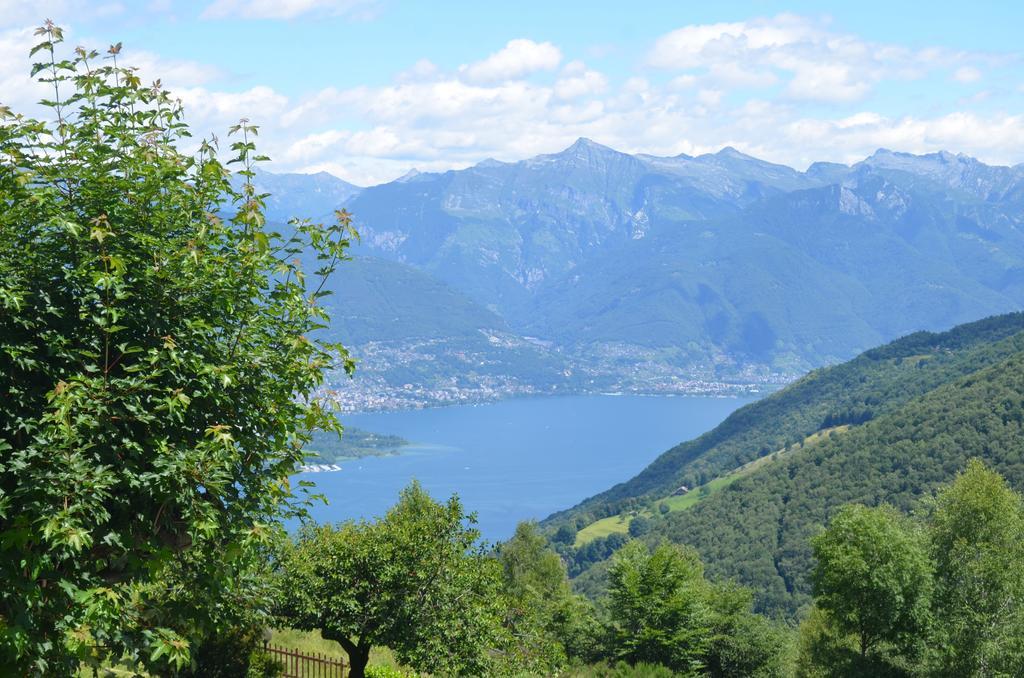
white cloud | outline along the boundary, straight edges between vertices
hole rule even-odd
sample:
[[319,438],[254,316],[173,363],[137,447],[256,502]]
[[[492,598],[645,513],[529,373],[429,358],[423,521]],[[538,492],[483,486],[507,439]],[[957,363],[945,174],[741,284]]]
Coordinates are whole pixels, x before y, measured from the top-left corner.
[[785,126],[784,136],[801,145],[799,153],[808,162],[813,148],[818,155],[848,162],[857,161],[880,147],[915,153],[922,153],[946,150],[965,152],[989,162],[1015,164],[1024,156],[1024,116],[1001,114],[986,116],[968,112],[954,112],[932,118],[909,116],[891,118],[876,114],[860,114],[860,123],[851,125],[848,120],[798,119]]
[[460,67],[459,72],[468,82],[479,83],[500,82],[522,77],[539,71],[554,70],[562,59],[561,51],[550,42],[538,43],[528,39],[515,39],[509,41],[504,48],[481,61]]
[[652,65],[665,68],[693,68],[707,65],[711,61],[719,61],[735,53],[782,47],[808,41],[814,38],[817,32],[807,21],[799,17],[783,15],[771,20],[757,20],[750,22],[722,23],[687,26],[673,31],[658,39],[648,57]]
[[562,69],[562,77],[555,82],[554,90],[557,97],[566,100],[603,93],[608,88],[608,80],[602,73],[588,69],[582,61],[572,61]]
[[288,98],[265,86],[257,86],[241,92],[222,92],[201,87],[173,89],[173,93],[182,100],[189,120],[201,130],[222,132],[242,118],[251,118],[254,124],[261,125],[271,124],[278,125],[280,117],[288,109]]
[[[328,171],[362,186],[392,179],[415,167],[424,172],[466,167],[488,157],[511,161],[560,150],[582,135],[624,151],[664,155],[712,153],[727,144],[772,161],[803,167],[815,160],[857,161],[881,146],[916,152],[944,149],[966,152],[988,161],[1014,163],[1024,159],[1024,121],[1020,115],[972,113],[976,101],[941,98],[914,116],[873,105],[868,94],[878,84],[937,72],[954,78],[959,69],[994,66],[982,55],[872,44],[801,17],[785,17],[680,29],[660,38],[647,55],[649,60],[615,79],[578,59],[566,60],[554,44],[517,39],[478,61],[448,71],[426,58],[395,74],[390,82],[352,87],[329,87],[287,95],[267,83],[232,92],[226,75],[201,63],[171,60],[126,46],[122,62],[140,65],[143,79],[161,78],[184,103],[196,135],[220,134],[244,116],[261,126],[259,149],[274,158],[273,171]],[[27,52],[34,40],[29,30],[0,30],[0,101],[23,111],[45,94],[27,77]],[[830,102],[828,107],[807,107],[808,100]]]
[[30,50],[39,40],[30,28],[23,28],[0,32],[0,102],[16,110],[29,114],[39,113],[35,105],[38,100],[48,95],[47,88],[30,77],[31,61],[28,56]]
[[719,105],[722,99],[723,93],[721,90],[703,89],[697,93],[697,100],[702,106],[709,107],[715,107]]
[[202,18],[209,19],[241,18],[252,19],[293,19],[304,14],[315,13],[340,16],[347,16],[354,19],[364,19],[372,16],[376,0],[215,0],[202,11]]
[[978,69],[971,66],[962,66],[953,72],[952,77],[955,81],[966,84],[975,82],[981,79],[983,73]]
[[[774,17],[740,22],[690,25],[670,32],[658,39],[648,54],[648,63],[657,68],[697,72],[711,87],[769,87],[785,80],[784,94],[794,99],[845,103],[863,99],[882,79],[908,79],[922,77],[930,70],[954,64],[962,55],[935,48],[915,51],[898,45],[874,44],[855,36],[834,32],[824,23],[799,16],[784,14]],[[969,78],[973,71],[961,69]]]

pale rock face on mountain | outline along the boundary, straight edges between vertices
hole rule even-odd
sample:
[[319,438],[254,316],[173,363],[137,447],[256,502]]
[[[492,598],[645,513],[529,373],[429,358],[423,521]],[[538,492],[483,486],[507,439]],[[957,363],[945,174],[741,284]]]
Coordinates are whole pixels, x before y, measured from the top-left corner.
[[[1024,166],[997,167],[945,152],[919,156],[883,150],[852,166],[817,162],[803,172],[754,158],[731,148],[698,157],[630,155],[581,138],[563,151],[516,162],[487,160],[465,170],[407,175],[395,182],[362,189],[320,178],[276,180],[285,193],[278,206],[308,202],[310,195],[333,196],[354,214],[362,239],[358,254],[390,260],[430,277],[488,313],[460,315],[506,324],[509,331],[549,340],[573,354],[612,344],[661,351],[673,363],[728,366],[761,365],[798,369],[838,360],[909,331],[940,328],[1024,306]],[[401,332],[401,318],[385,326]],[[415,297],[416,288],[400,292]]]

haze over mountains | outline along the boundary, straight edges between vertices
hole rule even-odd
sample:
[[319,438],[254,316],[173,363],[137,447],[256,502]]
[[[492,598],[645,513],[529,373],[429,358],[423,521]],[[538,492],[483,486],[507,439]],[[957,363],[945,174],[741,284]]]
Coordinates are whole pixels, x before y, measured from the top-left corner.
[[[629,155],[582,138],[561,152],[511,163],[488,160],[466,170],[411,174],[383,185],[360,189],[327,175],[259,175],[260,185],[276,195],[267,216],[282,221],[294,215],[326,214],[337,205],[352,211],[363,241],[354,251],[363,261],[343,267],[335,281],[336,331],[342,341],[430,345],[430,355],[472,352],[473,360],[518,379],[585,389],[588,381],[569,383],[583,372],[599,387],[630,387],[631,372],[658,367],[678,381],[687,375],[727,381],[786,378],[814,366],[842,360],[879,343],[919,329],[937,329],[1024,306],[1024,165],[1000,167],[944,152],[918,156],[881,150],[857,164],[814,163],[804,172],[759,160],[730,148],[700,157]],[[537,358],[525,372],[504,351],[508,341]],[[614,372],[613,385],[599,377]]]

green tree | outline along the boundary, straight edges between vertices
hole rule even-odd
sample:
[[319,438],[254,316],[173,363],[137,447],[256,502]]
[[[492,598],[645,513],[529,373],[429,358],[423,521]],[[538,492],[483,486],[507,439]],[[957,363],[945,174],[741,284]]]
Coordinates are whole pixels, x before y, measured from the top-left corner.
[[558,529],[553,537],[554,541],[569,545],[573,544],[576,538],[577,532],[576,528],[572,525],[568,524],[563,524]]
[[923,533],[893,507],[885,505],[873,509],[857,504],[842,507],[824,532],[811,540],[817,562],[812,578],[817,604],[840,631],[857,636],[859,653],[863,659],[882,642],[908,648],[925,633],[928,625],[931,596],[931,565]]
[[524,522],[519,524],[513,537],[498,547],[497,557],[502,567],[506,600],[505,621],[511,653],[515,656],[515,664],[523,669],[546,674],[553,672],[569,660],[590,661],[594,656],[600,630],[592,605],[585,599],[571,592],[565,566],[558,554],[552,550],[535,522]]
[[304,630],[320,630],[324,638],[338,642],[349,656],[352,678],[363,678],[372,646],[389,646],[401,662],[416,669],[437,674],[487,673],[488,665],[487,649],[501,645],[500,629],[502,618],[500,564],[476,545],[479,532],[466,523],[474,522],[454,495],[445,505],[435,502],[416,482],[402,492],[398,503],[376,522],[349,522],[336,526],[308,526],[295,544],[282,555],[279,565],[282,579],[281,617],[292,627]]
[[643,515],[638,515],[629,522],[628,532],[631,537],[637,538],[641,537],[649,532],[651,528],[651,520]]
[[712,627],[712,612],[707,601],[707,584],[703,577],[703,566],[694,550],[663,542],[651,552],[643,542],[633,541],[620,549],[614,557],[609,572],[609,607],[611,615],[613,651],[617,657],[634,664],[641,662],[661,664],[685,675],[696,675],[701,668],[710,643]]
[[565,567],[558,555],[548,548],[547,541],[534,523],[524,522],[519,524],[513,537],[498,547],[497,557],[502,569],[506,606],[504,623],[509,632],[510,652],[520,658],[524,667],[537,672],[549,673],[566,663],[566,651],[556,636],[554,625],[554,612],[571,595]]
[[[143,85],[134,70],[118,64],[119,44],[104,55],[80,48],[61,56],[62,29],[49,22],[39,29],[33,71],[50,90],[51,121],[30,120],[0,105],[0,580],[0,663],[19,672],[72,673],[81,658],[128,654],[161,671],[190,664],[189,646],[220,628],[218,597],[231,594],[254,549],[267,542],[283,513],[297,508],[288,479],[302,461],[309,430],[338,424],[312,395],[322,385],[324,368],[340,362],[352,368],[340,347],[310,338],[328,319],[320,304],[323,280],[344,256],[351,230],[347,213],[328,226],[294,221],[285,237],[264,227],[264,199],[253,187],[256,127],[244,121],[233,128],[229,163],[218,160],[216,140],[199,142],[196,155],[185,155],[176,145],[189,135],[180,105],[157,83]],[[240,167],[241,189],[232,189],[230,163]],[[301,255],[316,265],[305,271],[295,262]],[[182,595],[182,586],[203,595]]]
[[953,676],[1024,675],[1024,514],[1021,497],[1011,489],[1002,477],[975,458],[955,481],[939,493],[929,520],[932,554],[936,567],[935,615],[937,623],[935,647],[939,674]]
[[790,668],[791,633],[787,629],[760,615],[752,612],[753,597],[750,590],[731,583],[710,585],[708,590],[711,613],[711,639],[704,661],[706,674],[718,678],[772,678],[792,675]]

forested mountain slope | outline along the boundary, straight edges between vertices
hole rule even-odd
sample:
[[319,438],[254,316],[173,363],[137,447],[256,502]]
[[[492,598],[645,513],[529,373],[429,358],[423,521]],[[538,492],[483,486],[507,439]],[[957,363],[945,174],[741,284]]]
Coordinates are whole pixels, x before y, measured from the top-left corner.
[[[734,578],[755,588],[761,610],[789,616],[810,600],[807,574],[812,563],[807,539],[826,522],[833,509],[847,502],[892,503],[904,510],[915,510],[938,484],[949,481],[971,456],[983,459],[1020,488],[1024,483],[1024,314],[1009,314],[961,326],[942,334],[918,333],[866,353],[845,364],[816,371],[786,389],[738,411],[710,433],[670,450],[634,479],[547,521],[550,526],[588,523],[591,519],[666,497],[679,483],[697,487],[749,460],[788,448],[787,452],[684,510],[653,514],[645,531],[647,540],[666,538],[697,547],[713,576]],[[842,423],[853,425],[803,448],[799,443],[812,431]]]
[[846,423],[859,423],[898,409],[909,400],[957,378],[993,364],[1024,349],[1024,313],[1012,313],[962,325],[943,333],[919,332],[871,350],[846,363],[814,371],[783,390],[738,410],[713,430],[693,440],[684,442],[661,455],[637,476],[583,502],[578,506],[548,519],[552,523],[583,516],[585,521],[618,512],[623,502],[632,499],[648,500],[663,497],[682,485],[696,487],[743,464],[798,442],[819,429]]
[[811,599],[807,575],[813,564],[808,540],[840,505],[853,502],[871,505],[888,502],[906,511],[918,510],[938,485],[949,482],[971,457],[979,457],[1007,478],[1016,489],[1024,486],[1024,353],[1017,354],[908,402],[904,407],[764,468],[688,511],[671,514],[654,531],[674,541],[691,544],[699,550],[715,576],[735,578],[755,588],[761,609],[775,613],[791,613]]

